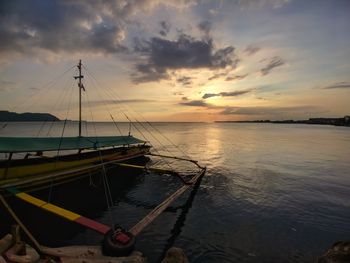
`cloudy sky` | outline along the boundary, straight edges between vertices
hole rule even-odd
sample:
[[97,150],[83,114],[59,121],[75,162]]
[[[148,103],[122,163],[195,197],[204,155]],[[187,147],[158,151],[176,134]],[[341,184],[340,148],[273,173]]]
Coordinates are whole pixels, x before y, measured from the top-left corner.
[[83,59],[84,83],[87,92],[83,92],[84,114],[86,119],[103,120],[110,120],[110,113],[117,120],[125,120],[122,112],[138,112],[150,121],[202,121],[270,119],[304,119],[312,117],[339,117],[350,114],[350,0],[245,0],[209,1],[111,0],[31,0],[5,0],[0,2],[0,110],[9,110],[19,112],[50,112],[61,118],[76,119],[77,97],[78,88],[73,77],[78,59]]

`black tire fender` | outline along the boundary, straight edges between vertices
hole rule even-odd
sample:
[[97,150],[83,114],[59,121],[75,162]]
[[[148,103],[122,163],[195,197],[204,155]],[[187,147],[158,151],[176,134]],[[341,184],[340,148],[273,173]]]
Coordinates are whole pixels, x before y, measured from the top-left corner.
[[[110,229],[105,235],[102,244],[102,251],[104,255],[117,257],[126,256],[130,255],[131,253],[134,249],[136,240],[135,241],[135,236],[131,233],[127,231],[126,231],[119,226],[115,226],[114,229]],[[115,239],[115,235],[116,231],[121,231],[130,238],[128,242],[129,243],[123,244],[121,243],[116,240]]]

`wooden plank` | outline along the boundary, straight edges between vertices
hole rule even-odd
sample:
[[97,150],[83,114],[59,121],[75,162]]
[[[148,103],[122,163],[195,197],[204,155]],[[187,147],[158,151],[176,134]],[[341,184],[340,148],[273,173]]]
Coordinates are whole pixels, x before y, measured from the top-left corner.
[[23,192],[21,192],[16,194],[15,195],[15,196],[21,199],[38,207],[41,207],[45,205],[47,203],[42,200],[34,197]]
[[38,207],[58,215],[67,219],[71,221],[73,221],[80,217],[80,215],[65,209],[52,204],[46,202],[42,200],[22,192],[19,193],[15,194],[15,196],[24,201]]
[[71,221],[74,221],[80,217],[81,217],[80,215],[65,209],[49,203],[47,203],[42,206],[41,207],[41,208],[50,212],[58,215]]
[[190,187],[197,182],[199,178],[203,176],[206,170],[207,169],[203,169],[196,175],[190,180],[189,184],[184,185],[166,199],[154,209],[140,221],[134,226],[130,229],[130,232],[135,236],[136,236],[145,228],[159,216],[167,207],[181,195]]
[[7,190],[12,193],[18,198],[39,208],[47,211],[57,215],[68,220],[79,224],[83,226],[96,231],[99,233],[103,234],[107,233],[111,228],[108,226],[88,218],[82,216],[78,214],[63,208],[47,202],[20,191],[13,187]]
[[82,216],[75,220],[75,222],[80,224],[81,225],[85,226],[90,229],[92,229],[104,235],[105,234],[110,230],[110,227],[107,226],[98,222]]
[[11,234],[9,234],[5,235],[1,240],[0,238],[0,255],[2,254],[10,248],[13,244],[13,239]]

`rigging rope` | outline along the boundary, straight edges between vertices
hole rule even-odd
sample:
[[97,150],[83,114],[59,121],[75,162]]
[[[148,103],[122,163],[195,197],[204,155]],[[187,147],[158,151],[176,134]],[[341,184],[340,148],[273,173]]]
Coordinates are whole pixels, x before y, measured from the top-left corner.
[[[116,105],[128,120],[133,127],[138,131],[145,140],[149,142],[149,144],[153,147],[154,151],[160,155],[158,151],[147,138],[130,119],[124,111],[123,112],[122,106],[118,100],[117,98],[117,101],[113,100],[113,95],[109,90],[110,94],[108,94],[106,90],[101,89],[107,96],[112,98],[112,102]],[[168,151],[166,147],[146,128],[145,127],[145,126],[134,117],[137,123],[145,129],[161,146],[164,150],[166,150],[171,156],[172,154],[172,153]],[[93,83],[95,87],[100,88],[101,85],[100,85],[98,81],[88,69],[83,65],[84,68],[88,74],[98,85],[96,85]],[[173,170],[173,169],[170,164],[167,160],[161,157],[163,162],[171,169]],[[95,90],[99,93],[97,89]],[[126,109],[127,111],[129,110],[127,109]]]
[[[68,79],[63,87],[63,91],[60,94],[58,98],[56,99],[54,104],[52,105],[48,111],[52,113],[57,111],[56,110],[57,106],[62,104],[63,103],[66,96],[69,91],[70,87],[72,90],[72,86],[74,83],[74,82],[72,83],[72,81],[69,83]],[[44,128],[48,121],[49,117],[41,124],[41,126],[36,136],[38,138]],[[51,120],[51,124],[49,127],[49,131],[51,131],[53,124],[54,126],[55,120],[53,120],[52,122]],[[49,132],[48,133],[46,136],[48,136]],[[69,84],[71,85],[68,85]]]
[[[16,110],[17,108],[22,107],[27,103],[25,102],[31,101],[31,98],[40,94],[41,92],[45,91],[46,93],[51,91],[51,90],[58,81],[71,70],[76,66],[73,66],[69,68],[61,74],[52,80],[46,83],[39,88],[35,89],[33,93],[28,96],[24,96],[26,97],[10,108],[9,111],[12,112]],[[0,130],[2,130],[8,127],[8,122],[5,122],[0,128]],[[34,101],[28,106],[30,106],[34,105]],[[41,98],[40,96],[37,97]],[[49,87],[48,89],[46,88]],[[25,107],[28,108],[30,107]]]
[[[115,121],[114,120],[113,115],[112,115],[110,110],[109,109],[109,108],[105,102],[103,98],[100,94],[97,89],[95,89],[97,92],[97,94],[100,98],[102,102],[106,108],[114,124],[114,125],[121,136],[123,136],[123,135],[119,127]],[[122,137],[126,145],[128,145],[128,144],[127,140]],[[96,88],[95,83],[91,82],[94,87]],[[83,65],[84,69],[87,69],[84,67]],[[88,94],[87,95],[88,97]],[[90,110],[91,112],[91,109]]]
[[[124,115],[128,120],[130,125],[134,126],[135,128],[140,134],[144,139],[145,140],[149,142],[149,143],[153,148],[155,152],[159,154],[158,150],[155,148],[149,140],[144,134],[130,119],[123,111],[119,105],[118,103],[117,105],[115,101],[111,101],[115,104],[120,108]],[[171,169],[169,170],[173,170],[173,168],[167,160],[161,157],[162,161]],[[165,146],[160,143],[161,146],[165,149],[166,149]],[[87,70],[86,68],[85,68],[87,72],[91,75]],[[136,120],[139,124],[141,123]],[[94,78],[96,82],[98,81]],[[153,134],[152,135],[151,133],[152,137],[154,137]],[[143,126],[142,123],[141,126]]]
[[[73,66],[69,68],[61,74],[52,80],[42,86],[34,91],[31,95],[12,107],[10,110],[13,111],[17,108],[21,106],[31,99],[33,97],[44,91],[45,91],[46,94],[48,92],[47,87],[49,87],[49,90],[53,88],[58,81],[71,70],[76,67],[74,66]],[[34,104],[33,102],[31,105]],[[41,98],[40,96],[39,98]]]
[[[70,98],[69,96],[68,104],[66,114],[66,118],[65,118],[61,134],[58,149],[56,155],[55,161],[54,166],[55,164],[55,170],[57,167],[57,163],[59,158],[60,150],[64,134],[66,126],[68,114],[69,114],[71,102],[73,90],[74,90],[72,86],[71,89]],[[52,177],[50,184],[48,198],[48,203],[52,202],[51,201],[52,194],[53,188],[53,179]],[[65,99],[65,96],[64,97]]]
[[[182,153],[185,157],[189,158],[189,156],[178,146],[166,136],[158,129],[148,121],[138,112],[137,111],[130,108],[133,112],[141,117],[144,121],[146,123],[152,128],[156,131],[171,144]],[[111,96],[113,99],[113,95],[114,93],[119,104],[122,100],[118,94],[108,87],[109,86],[104,85],[109,91],[112,96]],[[99,82],[88,69],[84,66],[84,68],[86,71],[96,82],[97,83]],[[137,122],[141,124],[143,122],[138,121]],[[107,95],[108,96],[107,92],[105,91]],[[135,120],[137,120],[135,116]],[[127,111],[129,110],[127,109],[126,109]],[[162,146],[164,147],[163,144]],[[169,150],[168,152],[170,153]]]
[[[102,155],[101,150],[102,149],[98,148],[99,155],[102,167],[102,174],[104,189],[104,191],[106,199],[107,206],[111,222],[111,227],[114,231],[115,223],[111,207],[112,207],[114,203],[113,200],[109,183],[106,170],[103,159]],[[96,127],[94,121],[92,110],[90,104],[88,94],[86,90],[85,92],[87,101],[91,116],[92,123],[94,130],[96,141],[97,143],[98,141],[97,132]]]

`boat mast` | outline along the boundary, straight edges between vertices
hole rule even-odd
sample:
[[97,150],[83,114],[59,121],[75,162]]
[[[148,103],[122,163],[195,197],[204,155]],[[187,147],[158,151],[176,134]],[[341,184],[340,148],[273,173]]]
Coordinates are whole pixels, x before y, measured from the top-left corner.
[[79,137],[81,137],[81,89],[84,89],[82,82],[82,78],[85,77],[81,74],[82,64],[80,59],[79,62],[77,66],[79,71],[79,75],[78,76],[74,76],[75,79],[79,79],[78,85],[79,89]]

